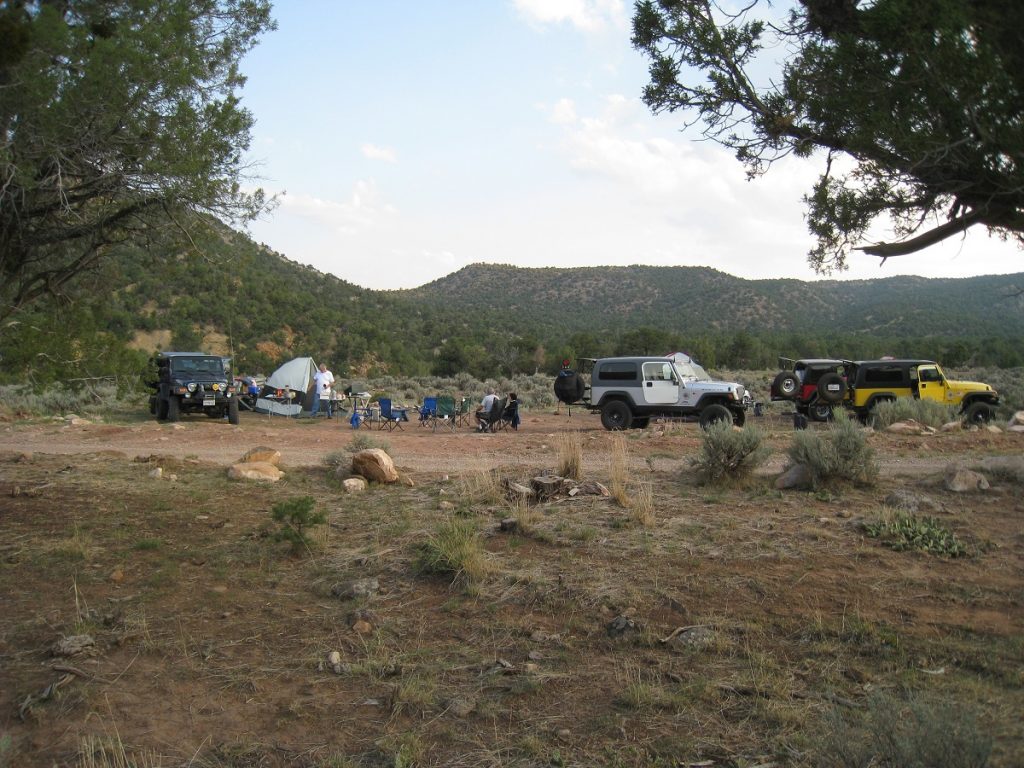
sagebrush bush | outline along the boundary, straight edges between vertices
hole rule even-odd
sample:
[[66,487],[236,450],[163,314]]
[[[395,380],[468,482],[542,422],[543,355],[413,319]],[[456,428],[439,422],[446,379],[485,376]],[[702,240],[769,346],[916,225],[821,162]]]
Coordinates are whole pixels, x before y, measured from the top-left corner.
[[912,420],[927,426],[938,428],[947,423],[959,420],[959,407],[932,400],[921,400],[913,398],[905,397],[880,403],[871,411],[875,428],[883,428],[900,421]]
[[770,448],[764,444],[764,436],[761,430],[753,426],[737,430],[731,423],[719,421],[703,431],[701,450],[691,461],[701,479],[707,483],[715,483],[727,479],[745,476],[765,462],[770,454]]
[[878,467],[873,450],[868,443],[865,432],[854,421],[843,419],[835,422],[826,431],[804,430],[796,432],[787,453],[792,463],[805,465],[811,473],[812,485],[817,488],[835,481],[847,481],[870,485],[877,477]]
[[837,707],[828,715],[817,750],[819,756],[817,764],[823,768],[983,768],[988,765],[993,739],[980,731],[974,713],[962,700],[944,701],[935,698],[916,695],[903,702],[886,693],[876,693],[869,698],[865,712]]

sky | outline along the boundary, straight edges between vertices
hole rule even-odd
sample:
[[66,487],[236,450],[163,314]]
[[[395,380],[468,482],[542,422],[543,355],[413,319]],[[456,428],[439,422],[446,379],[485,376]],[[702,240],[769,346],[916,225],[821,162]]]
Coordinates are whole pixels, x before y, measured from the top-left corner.
[[[783,161],[752,182],[731,152],[684,129],[682,114],[652,115],[640,98],[648,79],[647,62],[630,44],[632,0],[276,0],[273,14],[278,24],[244,60],[243,104],[256,118],[250,155],[256,185],[280,198],[275,210],[250,226],[250,235],[288,258],[369,289],[414,288],[478,262],[527,267],[571,267],[613,265],[707,266],[747,279],[779,278],[818,279],[805,260],[813,242],[806,229],[803,199],[823,167],[819,159]],[[1024,272],[1024,251],[978,230],[917,254],[887,260],[852,253],[848,270],[833,279],[869,279],[904,274],[945,277]]]

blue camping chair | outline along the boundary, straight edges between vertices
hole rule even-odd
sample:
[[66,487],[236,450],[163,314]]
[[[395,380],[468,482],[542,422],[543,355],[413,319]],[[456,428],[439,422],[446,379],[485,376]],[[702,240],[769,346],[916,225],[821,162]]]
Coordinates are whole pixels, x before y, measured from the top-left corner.
[[437,411],[437,397],[425,397],[422,405],[418,410],[420,416],[418,426],[432,426],[434,417]]
[[380,421],[379,424],[379,429],[388,429],[390,432],[396,428],[402,429],[402,421],[406,419],[404,410],[394,409],[390,398],[380,398],[378,401]]

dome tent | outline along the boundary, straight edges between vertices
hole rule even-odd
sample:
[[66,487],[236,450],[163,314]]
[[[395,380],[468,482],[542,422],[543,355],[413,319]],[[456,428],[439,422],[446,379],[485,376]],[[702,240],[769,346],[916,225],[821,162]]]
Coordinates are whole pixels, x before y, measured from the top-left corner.
[[[268,377],[256,402],[255,412],[291,416],[297,416],[304,410],[308,410],[309,393],[317,367],[312,357],[297,357],[283,364]],[[285,396],[290,392],[292,397]]]

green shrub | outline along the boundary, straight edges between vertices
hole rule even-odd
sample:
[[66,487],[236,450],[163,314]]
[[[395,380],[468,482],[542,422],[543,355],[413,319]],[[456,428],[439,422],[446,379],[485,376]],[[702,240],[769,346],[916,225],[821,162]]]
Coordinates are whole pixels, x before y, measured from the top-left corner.
[[310,543],[308,536],[308,529],[313,526],[323,524],[328,520],[325,512],[314,512],[315,500],[310,496],[295,498],[275,504],[272,510],[272,519],[280,524],[280,529],[273,535],[276,541],[287,541],[291,544],[293,551],[298,552],[309,549]]
[[934,518],[925,516],[921,518],[901,510],[894,510],[877,521],[865,525],[865,530],[868,536],[880,539],[885,546],[897,551],[904,551],[913,549],[951,557],[959,557],[967,554],[966,547],[957,538],[954,533],[942,525]]
[[959,407],[932,400],[925,400],[906,397],[880,403],[872,409],[873,424],[878,428],[883,428],[900,421],[913,420],[921,424],[936,428],[950,422],[959,421]]
[[438,526],[429,540],[420,546],[417,559],[418,570],[422,573],[449,576],[455,581],[461,580],[471,585],[480,581],[487,573],[489,569],[485,551],[473,520],[464,518],[453,518]]
[[973,712],[961,701],[949,702],[912,695],[905,703],[887,694],[878,693],[869,698],[865,712],[836,707],[827,717],[818,747],[818,765],[822,768],[968,768],[984,768],[988,763],[992,745],[991,738],[980,732]]
[[873,449],[868,445],[865,433],[854,421],[843,419],[837,421],[824,432],[805,430],[795,432],[793,442],[788,450],[788,455],[792,463],[805,465],[811,471],[812,483],[815,488],[837,481],[848,481],[872,485],[877,476],[878,468]]
[[702,433],[702,445],[699,454],[690,461],[704,482],[713,483],[731,478],[737,478],[748,474],[766,461],[770,453],[770,448],[763,443],[763,433],[756,427],[752,426],[737,430],[730,423],[718,421]]

